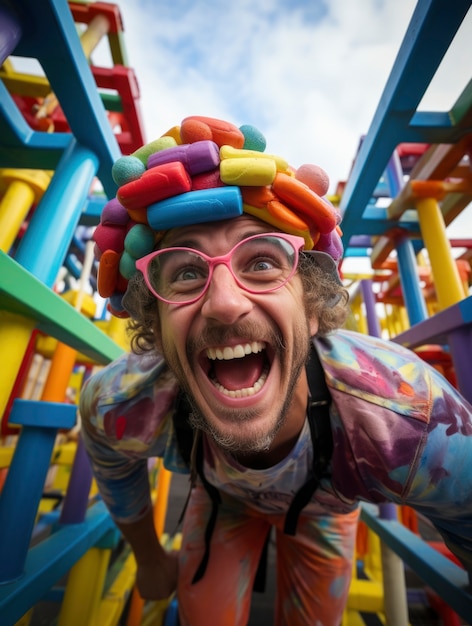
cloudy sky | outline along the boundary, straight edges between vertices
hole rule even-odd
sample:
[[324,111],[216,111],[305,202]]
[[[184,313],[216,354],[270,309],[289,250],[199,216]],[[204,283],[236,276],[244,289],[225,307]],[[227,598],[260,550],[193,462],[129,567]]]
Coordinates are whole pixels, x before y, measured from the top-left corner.
[[[189,115],[206,115],[225,119],[236,124],[254,124],[267,138],[267,151],[281,155],[296,167],[304,163],[317,163],[327,171],[331,180],[330,192],[334,190],[338,181],[346,179],[360,138],[368,129],[416,4],[415,0],[255,0],[218,1],[213,0],[118,0],[124,24],[124,39],[129,65],[135,69],[141,92],[141,105],[147,141],[151,141]],[[469,14],[422,104],[422,109],[445,110],[450,108],[470,78],[470,64],[462,61],[470,56],[472,20]]]

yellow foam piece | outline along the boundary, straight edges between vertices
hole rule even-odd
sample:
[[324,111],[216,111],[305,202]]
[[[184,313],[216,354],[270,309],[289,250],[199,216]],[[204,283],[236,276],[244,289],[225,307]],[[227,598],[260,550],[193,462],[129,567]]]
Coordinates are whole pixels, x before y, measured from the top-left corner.
[[174,138],[174,139],[178,145],[182,145],[182,141],[180,133],[180,125],[176,125],[171,128],[162,135],[162,137],[168,136]]
[[287,161],[281,157],[274,155],[247,149],[238,149],[228,145],[223,145],[220,149],[220,159],[222,160],[233,158],[246,158],[269,159],[274,161],[276,165],[277,171],[285,172],[289,171],[289,165]]
[[263,186],[272,184],[275,178],[277,171],[276,164],[273,159],[265,159],[253,157],[242,157],[240,158],[231,158],[221,161],[220,166],[220,178],[225,184],[243,186]]

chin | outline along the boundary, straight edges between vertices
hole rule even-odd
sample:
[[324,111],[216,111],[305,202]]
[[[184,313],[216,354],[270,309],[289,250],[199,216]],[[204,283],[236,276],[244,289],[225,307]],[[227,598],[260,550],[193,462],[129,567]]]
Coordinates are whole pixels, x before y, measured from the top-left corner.
[[246,413],[243,419],[239,412],[237,421],[233,419],[232,423],[228,424],[224,424],[219,420],[214,418],[213,420],[208,419],[199,408],[194,406],[194,409],[190,419],[192,426],[201,430],[210,436],[213,441],[221,448],[232,453],[252,453],[268,451],[271,445],[280,429],[282,420],[279,419],[276,423],[264,427],[260,424],[253,423],[261,421],[253,411],[251,416]]

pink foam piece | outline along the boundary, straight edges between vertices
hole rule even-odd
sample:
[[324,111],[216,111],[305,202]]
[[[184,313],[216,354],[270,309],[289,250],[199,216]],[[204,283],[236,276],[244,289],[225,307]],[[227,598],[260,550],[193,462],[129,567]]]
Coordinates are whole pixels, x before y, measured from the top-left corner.
[[124,241],[127,229],[119,225],[107,225],[99,224],[95,230],[92,238],[102,253],[106,250],[111,250],[119,253],[123,251],[124,247]]
[[306,185],[316,193],[321,196],[325,195],[327,193],[329,186],[329,178],[326,172],[321,167],[311,164],[304,164],[297,169],[295,173],[295,178]]
[[219,167],[218,167],[211,171],[205,172],[192,176],[192,190],[198,190],[219,187],[225,186],[225,183],[221,180]]

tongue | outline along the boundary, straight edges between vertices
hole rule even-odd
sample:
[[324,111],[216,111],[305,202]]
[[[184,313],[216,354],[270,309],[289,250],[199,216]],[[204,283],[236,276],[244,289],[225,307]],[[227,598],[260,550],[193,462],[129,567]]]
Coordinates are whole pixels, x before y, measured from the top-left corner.
[[219,383],[228,390],[236,390],[246,388],[251,388],[260,377],[263,370],[264,358],[262,354],[258,353],[238,359],[228,360],[219,360],[214,362],[214,373]]

